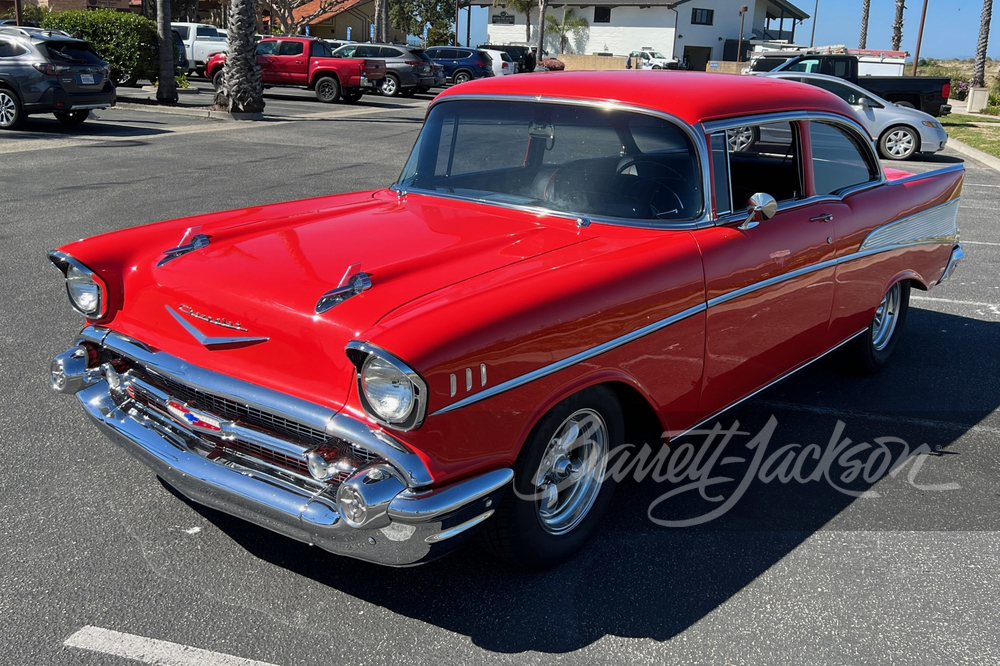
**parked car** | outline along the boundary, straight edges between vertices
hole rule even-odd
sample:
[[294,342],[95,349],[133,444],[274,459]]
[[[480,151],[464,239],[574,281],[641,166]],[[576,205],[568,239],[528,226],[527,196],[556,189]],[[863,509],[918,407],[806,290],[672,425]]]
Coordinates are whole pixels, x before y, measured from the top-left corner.
[[[843,79],[898,105],[918,109],[936,117],[944,116],[950,113],[951,107],[947,102],[950,95],[950,77],[876,76],[858,76],[858,57],[847,54],[802,54],[772,66],[769,72],[794,72],[824,74]],[[756,63],[750,67],[756,67]]]
[[491,50],[496,50],[504,52],[508,54],[516,65],[515,73],[525,73],[535,71],[536,60],[533,47],[513,44],[507,45],[497,45],[485,44],[479,46],[478,49]]
[[[645,72],[585,72],[481,78],[437,95],[401,175],[391,187],[210,214],[141,226],[63,245],[49,256],[63,274],[72,306],[87,319],[76,343],[53,360],[50,381],[55,390],[74,394],[98,428],[179,492],[195,501],[333,552],[383,564],[410,565],[444,555],[483,529],[485,545],[502,557],[527,566],[548,566],[573,555],[599,527],[615,486],[608,456],[624,444],[659,443],[665,431],[676,438],[834,349],[872,373],[888,364],[903,332],[911,289],[929,290],[950,276],[963,255],[956,221],[964,174],[961,163],[919,174],[883,170],[867,133],[848,104],[818,87],[777,80],[701,73],[654,77]],[[729,152],[726,132],[734,127],[786,123],[796,140],[786,154]]]
[[477,49],[439,46],[426,49],[426,53],[435,63],[443,66],[445,74],[449,82],[459,84],[474,79],[493,75],[493,71],[489,56]]
[[[270,85],[303,87],[314,90],[318,100],[330,104],[341,99],[350,103],[357,102],[365,92],[375,92],[386,73],[381,59],[336,58],[324,40],[311,37],[269,37],[261,40],[257,45],[256,56],[264,83]],[[223,81],[226,56],[225,52],[214,55],[208,62],[205,69],[206,76],[211,79],[216,89],[220,88]]]
[[488,57],[488,63],[492,76],[503,76],[515,73],[513,61],[507,53],[495,50],[479,49],[479,53]]
[[174,61],[175,71],[177,75],[186,75],[190,70],[190,64],[187,58],[185,45],[177,30],[172,30],[174,41]]
[[435,85],[433,62],[424,53],[424,49],[398,44],[367,44],[351,44],[341,47],[333,52],[334,58],[358,58],[379,59],[384,61],[386,72],[380,87],[382,94],[389,96],[403,95],[408,96],[428,90]]
[[324,40],[330,48],[332,53],[334,51],[342,46],[349,44],[356,44],[357,42],[353,40],[343,40],[326,39]]
[[225,37],[221,35],[215,26],[197,23],[171,23],[171,28],[179,34],[184,45],[186,58],[189,62],[189,68],[188,73],[193,72],[200,76],[205,76],[205,66],[212,55],[225,51],[227,46]]
[[2,26],[0,30],[0,129],[15,129],[22,125],[28,115],[53,113],[58,121],[67,125],[78,125],[86,120],[91,110],[106,108],[115,104],[117,91],[110,79],[110,66],[98,56],[89,42],[73,38],[62,32],[28,27]]
[[931,153],[943,150],[947,144],[948,136],[941,123],[928,114],[912,108],[891,103],[856,85],[835,77],[817,74],[775,73],[769,77],[801,82],[819,87],[835,94],[850,105],[861,122],[875,139],[879,153],[883,158],[891,160],[907,160],[922,152]]
[[657,51],[647,50],[637,50],[630,53],[629,57],[631,60],[633,69],[652,69],[656,70],[665,69],[678,69],[678,62],[677,58],[669,58]]

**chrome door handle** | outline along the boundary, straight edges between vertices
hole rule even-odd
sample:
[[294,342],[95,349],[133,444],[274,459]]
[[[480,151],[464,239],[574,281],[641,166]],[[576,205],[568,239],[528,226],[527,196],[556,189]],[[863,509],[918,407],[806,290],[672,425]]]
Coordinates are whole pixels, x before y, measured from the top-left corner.
[[833,220],[833,214],[824,214],[814,217],[810,218],[809,222],[827,222]]

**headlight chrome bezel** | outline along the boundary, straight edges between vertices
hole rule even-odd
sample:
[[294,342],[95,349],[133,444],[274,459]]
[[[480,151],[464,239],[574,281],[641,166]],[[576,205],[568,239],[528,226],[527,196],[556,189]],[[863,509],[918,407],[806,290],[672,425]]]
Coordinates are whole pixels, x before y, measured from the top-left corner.
[[[428,390],[425,382],[420,375],[403,361],[389,352],[369,343],[358,341],[351,341],[344,350],[355,367],[357,389],[360,402],[366,413],[380,425],[396,430],[405,431],[417,429],[422,425],[427,409]],[[387,419],[376,410],[369,399],[365,390],[363,374],[367,363],[372,356],[394,367],[410,382],[413,392],[412,400],[413,404],[405,416],[399,419]]]
[[[92,320],[98,320],[105,316],[107,309],[107,288],[105,282],[91,269],[75,258],[68,254],[60,251],[53,251],[48,254],[50,260],[63,275],[69,301],[74,310]],[[97,305],[95,309],[89,311],[82,308],[73,296],[70,284],[70,272],[73,268],[85,279],[93,283],[97,288]]]

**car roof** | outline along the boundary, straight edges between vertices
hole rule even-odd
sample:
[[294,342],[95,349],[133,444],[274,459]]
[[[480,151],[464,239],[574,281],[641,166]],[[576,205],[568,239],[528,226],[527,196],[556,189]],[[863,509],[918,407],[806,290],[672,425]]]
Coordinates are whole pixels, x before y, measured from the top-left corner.
[[769,77],[666,70],[615,70],[530,73],[511,77],[492,77],[473,80],[448,89],[437,96],[434,103],[456,96],[471,95],[499,95],[529,98],[542,97],[611,102],[667,112],[691,124],[717,119],[778,112],[815,111],[836,113],[854,121],[854,111],[847,103],[832,93],[811,85]]

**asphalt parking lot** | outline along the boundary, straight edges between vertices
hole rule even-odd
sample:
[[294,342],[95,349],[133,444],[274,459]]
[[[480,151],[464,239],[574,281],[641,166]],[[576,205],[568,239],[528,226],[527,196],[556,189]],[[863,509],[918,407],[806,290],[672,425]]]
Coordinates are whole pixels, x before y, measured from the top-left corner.
[[[129,655],[154,663],[242,664],[226,654],[269,664],[607,663],[824,664],[1000,664],[1000,451],[1000,231],[995,222],[1000,203],[1000,174],[970,159],[959,219],[967,258],[952,279],[929,293],[914,292],[903,340],[890,367],[874,378],[850,375],[832,355],[721,418],[756,433],[772,415],[779,422],[772,446],[809,442],[824,446],[836,430],[858,443],[889,436],[929,452],[896,475],[840,493],[829,484],[755,483],[725,516],[693,528],[664,528],[647,519],[649,503],[667,490],[661,483],[623,484],[599,535],[579,557],[554,570],[530,574],[503,567],[473,546],[424,567],[394,570],[336,557],[181,499],[143,467],[98,434],[72,399],[49,392],[47,378],[50,358],[70,345],[82,322],[66,301],[63,284],[45,252],[74,239],[168,218],[386,185],[395,180],[419,128],[428,99],[366,98],[357,106],[312,104],[268,91],[275,117],[259,123],[229,123],[136,110],[110,109],[76,129],[43,117],[31,119],[25,131],[0,135],[0,228],[3,240],[2,366],[0,508],[0,664],[125,664]],[[963,160],[950,151],[903,167],[923,171]],[[683,499],[684,509],[698,510],[696,499]],[[123,634],[167,643],[133,642]]]

